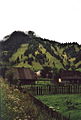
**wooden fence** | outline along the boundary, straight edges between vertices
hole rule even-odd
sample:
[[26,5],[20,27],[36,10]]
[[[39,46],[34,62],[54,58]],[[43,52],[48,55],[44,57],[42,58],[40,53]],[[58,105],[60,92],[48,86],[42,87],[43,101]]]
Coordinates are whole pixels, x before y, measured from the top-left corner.
[[36,98],[34,96],[30,95],[30,98],[31,96],[35,104],[39,106],[41,110],[45,110],[47,114],[53,118],[53,120],[70,120],[70,118],[67,118],[60,113],[56,111],[51,108],[50,108],[46,105]]
[[57,94],[80,94],[81,92],[81,85],[77,84],[71,85],[73,84],[70,84],[65,86],[63,85],[50,85],[36,86],[34,85],[30,87],[25,86],[27,87],[22,87],[22,89],[24,92],[28,92],[33,95],[44,95]]

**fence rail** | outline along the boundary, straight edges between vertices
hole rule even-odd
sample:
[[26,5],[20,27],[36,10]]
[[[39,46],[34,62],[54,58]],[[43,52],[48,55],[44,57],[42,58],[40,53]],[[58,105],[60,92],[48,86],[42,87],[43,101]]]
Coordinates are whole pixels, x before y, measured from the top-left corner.
[[29,87],[25,86],[27,87],[22,87],[22,89],[23,91],[31,93],[33,95],[44,95],[57,94],[80,94],[81,92],[81,85],[77,84],[73,85],[65,85],[67,86],[59,85],[50,85],[38,86],[32,85],[34,86]]

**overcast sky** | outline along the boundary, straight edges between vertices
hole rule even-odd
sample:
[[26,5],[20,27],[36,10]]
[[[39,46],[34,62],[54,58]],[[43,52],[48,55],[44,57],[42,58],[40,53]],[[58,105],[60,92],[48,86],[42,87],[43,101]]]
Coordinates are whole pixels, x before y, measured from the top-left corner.
[[0,0],[0,39],[9,34],[15,30],[27,31],[31,30],[33,31],[39,36],[44,37],[42,38],[47,38],[51,40],[55,40],[61,42],[77,42],[81,44],[81,0]]

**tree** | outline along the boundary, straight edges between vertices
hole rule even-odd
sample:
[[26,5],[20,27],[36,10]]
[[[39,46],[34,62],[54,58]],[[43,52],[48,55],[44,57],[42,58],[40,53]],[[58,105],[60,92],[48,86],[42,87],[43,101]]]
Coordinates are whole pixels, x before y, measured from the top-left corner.
[[33,59],[34,61],[33,57],[29,57],[28,60],[28,64],[32,65]]
[[71,66],[72,71],[75,71],[76,69],[77,68],[73,65],[74,66]]
[[43,68],[41,72],[42,77],[47,78],[52,78],[52,68],[47,66],[43,67]]
[[28,35],[31,37],[36,35],[35,34],[34,31],[28,31]]
[[17,57],[16,62],[17,63],[19,63],[20,62],[19,57]]
[[44,64],[46,60],[46,55],[44,54],[40,54],[40,53],[36,55],[36,59],[40,64]]

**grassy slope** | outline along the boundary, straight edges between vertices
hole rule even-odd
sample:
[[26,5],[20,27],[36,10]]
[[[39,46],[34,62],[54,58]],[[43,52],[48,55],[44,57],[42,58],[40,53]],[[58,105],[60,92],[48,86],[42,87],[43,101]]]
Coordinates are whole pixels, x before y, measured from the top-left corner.
[[[15,61],[19,56],[20,61],[21,59],[21,54],[22,56],[27,49],[28,48],[28,44],[22,44],[20,48],[18,49],[16,53],[14,53],[10,59],[10,61]],[[24,59],[24,58],[23,57],[23,59]]]
[[4,118],[3,117],[3,115],[6,111],[5,100],[5,91],[4,87],[5,87],[1,80],[0,81],[0,117]]
[[[41,44],[41,49],[39,49],[43,52],[42,53],[46,54],[47,59],[49,59],[49,64],[52,68],[53,66],[53,61],[58,69],[63,68],[63,67],[59,60],[54,57],[48,52],[46,52],[46,50]],[[47,64],[46,63],[46,65],[47,65]]]
[[[44,54],[46,55],[46,59],[50,61],[45,62],[45,64],[41,65],[39,62],[35,61],[35,56],[32,55],[32,53],[27,56],[24,56],[25,51],[28,49],[28,44],[22,44],[20,48],[14,53],[10,59],[10,61],[16,61],[19,56],[19,61],[21,61],[17,64],[15,65],[18,67],[27,67],[35,70],[36,71],[37,71],[43,68],[43,66],[47,66],[54,67],[54,66],[59,70],[60,68],[64,68],[64,66],[68,65],[68,61],[70,64],[70,66],[75,66],[76,69],[80,64],[81,64],[81,61],[80,61],[75,64],[74,65],[74,61],[77,59],[75,57],[71,57],[70,55],[68,56],[66,52],[63,51],[69,48],[67,47],[63,47],[57,46],[59,45],[53,46],[51,44],[51,48],[57,56],[59,56],[63,61],[63,63],[61,63],[61,61],[57,58],[51,55],[42,44],[39,44],[39,48],[38,46],[37,50],[33,51],[35,52],[35,55],[40,54],[39,50],[40,51]],[[33,59],[32,65],[29,65],[28,62],[25,63],[22,61],[27,60],[28,56],[31,57],[33,57],[34,61]],[[76,45],[75,48],[76,52],[78,52],[80,50]],[[79,69],[77,69],[77,70],[81,71],[80,67]],[[21,57],[22,55],[22,59]]]
[[81,120],[81,95],[50,95],[48,96],[38,96],[37,98],[44,102],[46,104],[50,107],[52,107],[50,106],[55,107],[53,108],[60,112],[64,115],[68,117],[70,113],[71,120]]
[[53,120],[48,114],[46,111],[40,109],[40,106],[36,105],[33,101],[32,99],[27,93],[25,94],[21,92],[16,88],[14,89],[13,85],[12,87],[9,87],[8,83],[6,83],[1,77],[0,79],[0,86],[1,84],[0,89],[0,118],[1,116],[3,120]]
[[[42,69],[43,65],[42,65],[38,62],[34,61],[33,60],[32,65],[29,65],[27,62],[25,63],[22,62],[28,57],[26,56],[23,55],[25,53],[25,52],[28,48],[28,44],[22,44],[20,48],[18,49],[16,53],[14,53],[10,59],[10,61],[16,61],[19,56],[20,63],[14,66],[19,67],[27,67],[33,69],[33,67],[35,71]],[[46,52],[46,50],[40,43],[39,50],[42,51],[43,54],[46,54],[46,58],[49,59],[49,66],[53,67],[54,66],[53,63],[53,61],[58,69],[63,68],[63,67],[59,60],[54,57],[48,52]],[[38,49],[36,52],[35,50],[35,55],[39,54],[39,53]],[[35,57],[31,54],[29,54],[29,57],[33,57],[35,60]],[[44,65],[48,66],[48,62],[47,61]],[[21,56],[22,55],[24,56],[22,56],[22,59]]]

